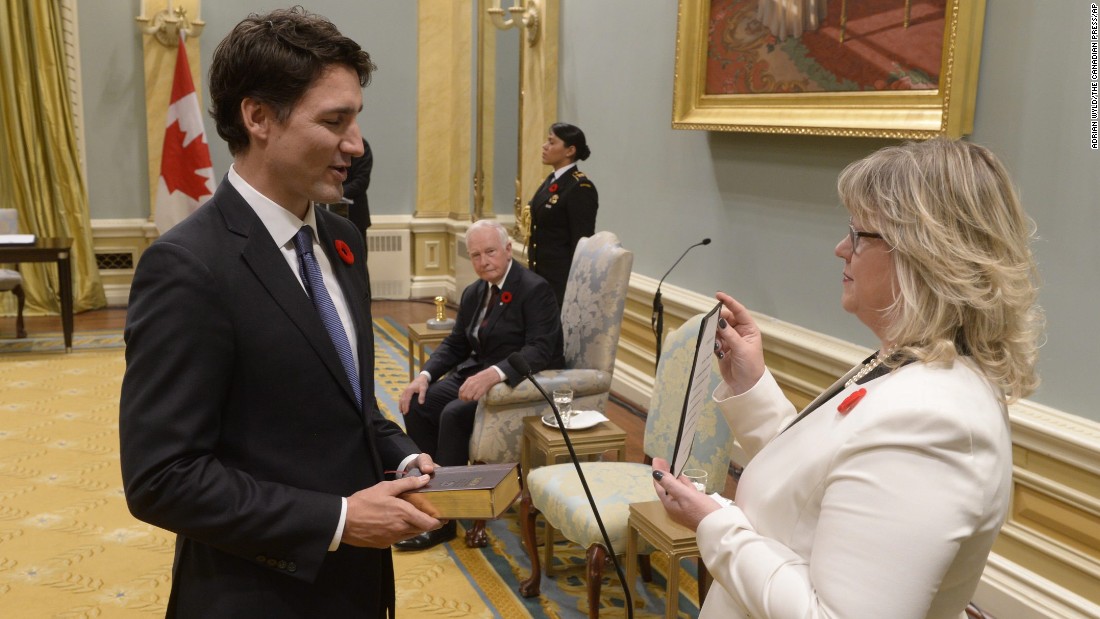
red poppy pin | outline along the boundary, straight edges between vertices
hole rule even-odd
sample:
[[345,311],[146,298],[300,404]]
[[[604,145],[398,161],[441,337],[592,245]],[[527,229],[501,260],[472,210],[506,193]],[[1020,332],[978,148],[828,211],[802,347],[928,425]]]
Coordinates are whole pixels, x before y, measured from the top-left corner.
[[867,391],[865,388],[860,388],[852,393],[843,400],[836,410],[842,414],[848,414],[859,402],[866,395]]
[[340,257],[346,264],[350,265],[354,264],[354,256],[349,246],[343,240],[335,240],[335,247]]
[[558,185],[557,183],[553,183],[548,188],[551,193],[556,193],[558,189]]
[[500,299],[502,303],[507,304],[511,302],[513,294],[509,291],[505,291],[501,293]]

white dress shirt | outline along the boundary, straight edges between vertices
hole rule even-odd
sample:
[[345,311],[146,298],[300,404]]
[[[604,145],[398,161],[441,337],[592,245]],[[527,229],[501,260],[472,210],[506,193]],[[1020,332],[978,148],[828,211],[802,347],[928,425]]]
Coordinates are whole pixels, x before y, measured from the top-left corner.
[[[291,271],[305,290],[298,266],[298,256],[293,239],[303,225],[309,225],[313,229],[312,240],[315,258],[321,271],[325,286],[335,306],[349,343],[358,342],[355,323],[351,318],[346,299],[326,254],[319,242],[316,214],[312,206],[308,209],[304,220],[300,220],[292,213],[271,200],[247,183],[231,165],[227,176],[230,183],[251,207],[281,251]],[[346,521],[347,509],[347,497],[342,497],[342,506],[338,525],[328,551],[334,551],[338,548]],[[351,347],[357,376],[359,373],[359,352],[354,343]],[[404,469],[412,459],[416,458],[415,454],[410,456],[401,464],[400,471]]]

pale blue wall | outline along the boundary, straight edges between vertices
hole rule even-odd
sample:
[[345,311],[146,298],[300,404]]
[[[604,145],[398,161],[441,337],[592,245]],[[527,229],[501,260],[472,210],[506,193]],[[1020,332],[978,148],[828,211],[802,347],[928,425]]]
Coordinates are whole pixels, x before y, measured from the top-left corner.
[[[358,42],[371,56],[378,69],[364,93],[364,109],[359,118],[359,124],[372,149],[374,160],[370,191],[371,214],[411,213],[414,208],[416,191],[417,44],[417,3],[403,0],[313,0],[300,3],[310,11],[323,15],[333,21],[345,35]],[[205,1],[203,5],[203,18],[207,25],[202,48],[204,93],[209,108],[206,86],[208,68],[216,45],[246,14],[296,4],[292,2],[265,5],[234,0]],[[226,148],[207,120],[210,143],[220,145],[211,151],[218,174],[224,174],[232,160]]]
[[[594,154],[584,167],[600,188],[601,204],[597,228],[614,230],[635,253],[635,271],[659,278],[688,244],[709,235],[715,243],[693,251],[667,281],[703,293],[725,289],[754,309],[786,321],[867,346],[875,345],[873,335],[839,307],[841,263],[832,250],[843,234],[846,216],[836,196],[835,177],[844,166],[890,141],[678,131],[670,129],[677,3],[673,1],[562,0],[559,115],[585,129]],[[973,140],[993,148],[1011,170],[1042,238],[1035,246],[1044,280],[1040,299],[1048,314],[1048,341],[1041,353],[1042,387],[1034,400],[1100,421],[1100,381],[1095,378],[1100,347],[1100,249],[1100,153],[1088,149],[1088,1],[1036,2],[1032,0],[993,0],[988,3]]]
[[148,152],[145,137],[145,116],[143,62],[139,32],[134,18],[140,13],[138,2],[108,2],[83,0],[77,3],[83,92],[83,100],[90,212],[93,218],[118,218],[149,217]]
[[[709,235],[715,243],[695,250],[667,281],[703,293],[727,289],[755,310],[868,347],[875,343],[864,327],[839,308],[841,262],[831,254],[844,229],[845,215],[836,198],[835,177],[844,166],[889,141],[675,131],[670,126],[677,3],[673,0],[562,0],[562,40],[559,105],[560,117],[585,129],[594,154],[583,166],[598,184],[602,200],[598,228],[615,230],[635,253],[635,271],[658,278],[689,243]],[[1100,153],[1088,150],[1088,1],[1082,0],[1036,3],[1031,0],[997,0],[988,2],[974,140],[992,147],[1012,170],[1042,238],[1036,247],[1044,279],[1041,300],[1047,311],[1049,341],[1042,351],[1043,387],[1034,400],[1100,421],[1100,382],[1093,377],[1100,348],[1100,330],[1095,324],[1100,302],[1100,213]],[[88,144],[90,200],[93,218],[146,217],[148,208],[140,39],[134,21],[138,2],[78,2]],[[378,213],[412,213],[416,180],[416,3],[411,0],[316,0],[307,7],[335,19],[374,56],[381,69],[365,93],[366,109],[360,122],[377,155],[371,209]],[[204,2],[203,74],[215,44],[245,13],[268,8],[248,2],[223,0]],[[220,175],[230,161],[223,146],[211,149]],[[211,142],[220,142],[208,123]]]

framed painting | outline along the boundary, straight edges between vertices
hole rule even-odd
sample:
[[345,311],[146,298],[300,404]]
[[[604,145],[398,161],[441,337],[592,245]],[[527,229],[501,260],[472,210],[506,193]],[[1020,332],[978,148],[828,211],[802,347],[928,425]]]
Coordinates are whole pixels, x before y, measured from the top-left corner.
[[972,132],[985,5],[985,0],[680,0],[674,80],[673,128],[683,129],[919,139],[942,135],[957,137]]

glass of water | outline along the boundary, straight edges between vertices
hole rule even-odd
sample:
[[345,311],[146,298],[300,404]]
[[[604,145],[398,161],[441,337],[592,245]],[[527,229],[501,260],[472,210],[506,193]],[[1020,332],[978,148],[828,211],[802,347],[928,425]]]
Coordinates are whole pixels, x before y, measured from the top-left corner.
[[569,428],[572,414],[573,389],[566,387],[553,390],[553,400],[555,405],[558,409],[565,427]]
[[706,470],[698,469],[684,469],[681,474],[690,481],[692,482],[696,489],[702,492],[705,492],[708,478],[708,474]]

